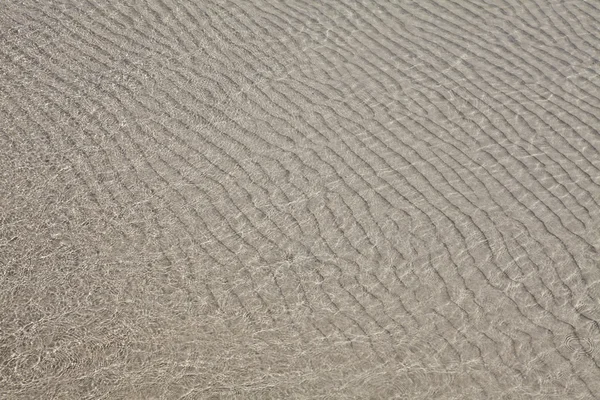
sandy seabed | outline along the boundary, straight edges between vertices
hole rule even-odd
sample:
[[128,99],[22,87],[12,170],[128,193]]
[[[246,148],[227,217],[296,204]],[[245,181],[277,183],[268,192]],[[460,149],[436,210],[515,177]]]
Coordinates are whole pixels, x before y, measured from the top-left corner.
[[599,0],[421,0],[239,0],[5,0],[0,3],[0,399],[595,399],[600,397],[600,4]]

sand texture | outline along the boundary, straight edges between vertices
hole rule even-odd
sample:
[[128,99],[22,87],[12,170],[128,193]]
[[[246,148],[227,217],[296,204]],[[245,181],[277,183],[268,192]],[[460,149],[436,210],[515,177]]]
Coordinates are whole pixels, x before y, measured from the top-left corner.
[[91,399],[457,399],[599,399],[600,392],[600,0],[0,0],[0,400]]

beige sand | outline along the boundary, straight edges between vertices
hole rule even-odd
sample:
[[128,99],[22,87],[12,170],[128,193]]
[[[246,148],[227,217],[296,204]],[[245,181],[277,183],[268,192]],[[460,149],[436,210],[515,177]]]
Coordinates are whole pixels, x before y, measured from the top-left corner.
[[600,399],[600,25],[600,2],[543,0],[239,0],[3,0],[0,4],[0,399]]

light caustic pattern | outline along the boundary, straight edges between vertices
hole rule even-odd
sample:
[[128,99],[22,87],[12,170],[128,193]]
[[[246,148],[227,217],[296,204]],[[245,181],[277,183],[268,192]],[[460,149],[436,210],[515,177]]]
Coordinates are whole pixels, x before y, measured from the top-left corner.
[[592,399],[600,397],[600,75],[600,1],[514,0],[416,1],[196,0],[5,0],[0,7],[0,396],[4,399],[197,399],[220,398]]

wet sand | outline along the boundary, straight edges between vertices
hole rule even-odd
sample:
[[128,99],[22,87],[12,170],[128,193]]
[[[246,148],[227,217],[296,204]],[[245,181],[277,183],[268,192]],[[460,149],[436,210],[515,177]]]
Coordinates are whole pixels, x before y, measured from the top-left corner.
[[0,399],[594,399],[600,397],[600,2],[594,1],[518,0],[330,1],[10,0],[0,3]]

